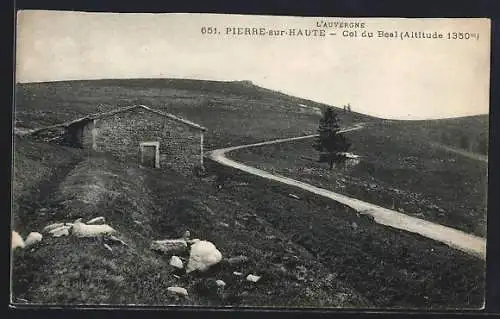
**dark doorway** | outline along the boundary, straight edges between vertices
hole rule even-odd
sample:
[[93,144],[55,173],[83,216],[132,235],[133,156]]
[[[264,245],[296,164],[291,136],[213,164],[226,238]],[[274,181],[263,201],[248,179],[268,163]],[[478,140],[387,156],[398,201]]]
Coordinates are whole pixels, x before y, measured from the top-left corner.
[[143,149],[143,165],[145,166],[154,168],[155,167],[156,147],[154,146],[144,146]]
[[141,154],[140,163],[142,166],[154,168],[158,168],[159,166],[159,143],[157,142],[143,142],[140,146],[140,150]]

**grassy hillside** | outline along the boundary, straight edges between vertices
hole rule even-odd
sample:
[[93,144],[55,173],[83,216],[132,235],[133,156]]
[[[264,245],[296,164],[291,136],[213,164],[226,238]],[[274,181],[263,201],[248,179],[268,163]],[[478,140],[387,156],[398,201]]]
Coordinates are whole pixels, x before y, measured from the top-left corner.
[[[338,205],[331,201],[298,189],[271,182],[229,169],[224,169],[225,174],[231,177],[225,189],[227,193],[250,199],[260,199],[252,202],[258,214],[287,235],[291,241],[299,243],[310,251],[325,265],[338,271],[339,278],[348,282],[375,304],[375,308],[416,308],[447,309],[475,307],[481,305],[484,291],[484,278],[485,262],[426,238],[380,225],[365,216],[355,214],[350,208],[338,209]],[[295,195],[299,199],[292,199],[289,194]],[[241,185],[242,180],[249,184]]]
[[[134,104],[143,104],[173,113],[203,125],[209,129],[206,138],[207,149],[275,138],[315,133],[320,115],[311,107],[320,107],[324,105],[293,97],[244,82],[224,82],[193,80],[145,79],[137,80],[105,80],[58,82],[24,84],[18,85],[16,93],[16,123],[18,127],[32,128],[55,124],[96,112]],[[367,121],[374,118],[352,112],[344,117],[344,123]],[[299,107],[299,104],[305,104],[312,108]]]
[[74,164],[82,160],[83,156],[81,150],[43,143],[41,143],[28,139],[15,136],[13,154],[12,198],[12,210],[11,215],[13,219],[13,226],[17,229],[21,229],[35,216],[40,213],[39,209],[44,206],[43,199],[53,191],[51,185],[55,184],[71,170]]
[[[114,251],[109,251],[97,240],[68,237],[56,238],[45,237],[41,244],[14,253],[14,296],[38,303],[146,304],[233,305],[304,307],[382,307],[472,308],[481,306],[484,292],[484,262],[429,240],[379,225],[341,205],[241,174],[209,163],[210,176],[201,180],[182,177],[174,171],[138,169],[115,162],[104,156],[80,159],[65,173],[40,184],[53,190],[42,197],[40,213],[23,217],[18,225],[23,236],[52,222],[104,216],[129,246],[112,245]],[[224,263],[205,274],[182,275],[168,266],[168,256],[161,256],[149,250],[150,240],[180,237],[185,230],[190,230],[192,236],[212,241],[226,257],[244,254],[250,259],[239,267]],[[190,298],[183,300],[167,295],[166,287],[179,284],[189,290]],[[233,271],[263,275],[261,281],[253,285],[233,275]],[[216,279],[222,279],[228,284],[223,292],[216,292],[211,284]],[[222,189],[216,187],[217,181],[226,180]],[[24,140],[17,147],[22,149],[29,144]],[[289,197],[289,192],[299,196],[299,200]]]
[[453,227],[482,236],[486,236],[487,176],[487,162],[466,157],[431,145],[425,136],[417,136],[415,131],[401,127],[400,123],[373,122],[363,129],[345,134],[352,143],[351,151],[362,156],[360,163],[353,167],[337,168],[330,172],[326,163],[318,163],[319,153],[312,148],[313,139],[240,150],[230,155],[234,158],[269,171],[287,176],[329,189],[388,208],[402,211],[412,215]]
[[454,118],[433,120],[415,121],[391,121],[391,125],[405,131],[410,131],[415,137],[432,141],[436,143],[445,145],[475,153],[486,155],[488,154],[489,124],[489,119],[488,115],[473,116]]
[[[94,154],[91,158],[80,157],[78,161],[69,163],[71,158],[64,148],[55,146],[52,157],[59,163],[66,163],[65,172],[39,179],[37,187],[47,189],[34,211],[29,200],[19,201],[19,211],[32,213],[19,215],[14,227],[24,238],[30,231],[40,231],[44,226],[56,222],[71,222],[78,218],[86,220],[102,215],[129,246],[113,245],[112,251],[107,250],[99,240],[70,237],[52,238],[47,235],[41,243],[27,249],[13,251],[13,297],[27,300],[31,303],[57,304],[128,304],[166,305],[173,304],[221,306],[225,305],[284,306],[368,307],[372,304],[361,294],[339,279],[336,271],[324,266],[305,248],[288,240],[288,236],[276,229],[251,208],[253,199],[242,198],[236,195],[220,196],[210,178],[205,180],[188,179],[171,170],[148,170],[116,162],[103,155]],[[169,256],[158,255],[149,249],[151,240],[180,237],[188,229],[193,237],[212,241],[221,251],[226,258],[242,254],[248,257],[248,261],[238,266],[222,263],[206,273],[185,275],[169,266]],[[18,161],[22,161],[27,153],[40,165],[29,166],[32,172],[45,165],[42,161],[43,155],[33,151],[33,147],[46,150],[47,145],[24,139],[17,142]],[[188,299],[179,299],[168,294],[167,287],[176,285],[185,287],[190,294]],[[262,278],[256,285],[245,281],[247,273],[261,274]],[[210,285],[217,279],[225,280],[227,286],[222,292]],[[24,188],[26,180],[18,179],[19,187]],[[233,275],[234,271],[243,272],[243,278]]]
[[[484,262],[430,240],[379,225],[339,204],[299,192],[295,189],[256,179],[215,165],[209,165],[210,176],[203,179],[181,177],[175,170],[146,170],[116,162],[107,157],[87,154],[78,150],[36,142],[27,137],[15,140],[14,226],[24,237],[31,231],[38,231],[49,222],[104,216],[130,247],[114,246],[110,252],[97,240],[76,240],[72,237],[46,238],[32,249],[15,251],[14,294],[31,302],[168,304],[342,307],[411,307],[446,308],[481,307],[484,294]],[[352,170],[331,173],[310,159],[316,156],[308,141],[258,148],[235,154],[237,158],[261,167],[384,205],[395,205],[404,211],[484,235],[485,162],[469,160],[439,147],[430,147],[429,142],[441,143],[442,131],[471,127],[463,123],[431,124],[425,130],[416,122],[385,121],[357,113],[339,113],[343,127],[364,121],[368,128],[351,133],[354,152],[363,156],[362,162]],[[207,127],[207,149],[315,133],[320,116],[315,109],[324,105],[255,86],[246,81],[226,82],[187,80],[142,79],[57,82],[18,85],[16,95],[16,127],[32,128],[59,123],[92,113],[140,103],[176,114]],[[181,236],[188,229],[192,236],[213,241],[225,256],[246,255],[250,260],[240,267],[221,264],[205,275],[183,276],[168,267],[168,258],[151,252],[148,247],[151,240]],[[179,284],[189,290],[189,300],[178,300],[166,294],[166,287]],[[255,285],[231,274],[236,270],[245,273],[256,272],[264,277]],[[223,279],[227,284],[225,291],[219,294],[211,288],[214,279]],[[225,179],[222,190],[216,186]]]
[[[317,109],[325,108],[324,104],[292,96],[257,86],[248,81],[237,81],[229,82],[180,79],[111,79],[104,80],[69,81],[20,84],[16,85],[16,126],[22,128],[33,128],[55,124],[80,117],[91,113],[109,110],[122,106],[137,104],[144,104],[183,116],[208,128],[207,143],[208,148],[213,148],[269,139],[315,133],[319,117]],[[383,121],[391,124],[395,129],[433,142],[485,155],[488,143],[488,115],[461,118],[423,121]],[[341,122],[347,126],[356,122],[379,122],[383,120],[355,112],[346,114],[339,109]]]

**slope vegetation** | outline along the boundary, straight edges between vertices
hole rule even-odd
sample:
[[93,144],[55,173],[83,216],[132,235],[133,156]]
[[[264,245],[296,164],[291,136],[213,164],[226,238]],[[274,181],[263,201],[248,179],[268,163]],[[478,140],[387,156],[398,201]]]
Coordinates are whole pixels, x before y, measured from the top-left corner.
[[[33,128],[56,124],[92,113],[109,110],[119,107],[136,104],[144,104],[156,109],[167,111],[186,118],[207,127],[209,131],[206,137],[207,149],[240,144],[272,138],[285,137],[314,133],[320,116],[318,112],[324,105],[259,87],[243,81],[229,82],[171,79],[133,79],[131,80],[101,80],[35,83],[18,85],[16,96],[16,127]],[[344,116],[344,123],[374,120],[375,118],[353,112]]]
[[414,135],[413,131],[402,128],[398,123],[372,122],[362,130],[350,132],[346,134],[352,143],[351,151],[361,156],[360,162],[354,166],[338,167],[331,171],[325,163],[318,163],[319,154],[312,147],[312,139],[239,150],[231,154],[233,158],[261,169],[296,179],[390,209],[395,209],[405,213],[481,236],[486,237],[487,179],[488,163],[437,147],[432,147],[429,140]]
[[[38,180],[38,188],[50,188],[37,207],[31,214],[19,214],[14,227],[24,238],[31,231],[41,231],[44,226],[58,222],[72,222],[80,217],[85,221],[98,216],[104,217],[107,223],[118,231],[118,235],[128,246],[112,245],[111,251],[106,248],[101,240],[66,236],[54,238],[47,234],[40,243],[25,249],[15,249],[13,256],[13,300],[25,300],[30,303],[57,304],[112,304],[179,305],[284,306],[368,307],[372,304],[361,294],[339,279],[336,271],[320,263],[308,250],[292,241],[260,216],[260,212],[253,208],[256,198],[241,198],[235,194],[221,196],[210,178],[202,180],[186,178],[172,170],[156,170],[140,169],[126,163],[117,163],[103,154],[94,154],[90,157],[81,157],[67,166],[65,173]],[[223,262],[207,272],[187,275],[168,265],[170,256],[156,253],[149,248],[152,240],[180,237],[188,229],[192,237],[212,241],[226,258],[244,255],[249,259],[242,264],[234,265]],[[43,156],[32,147],[47,148],[45,144],[24,140],[16,145],[19,161],[23,161],[24,153],[38,160]],[[182,286],[190,292],[187,299],[180,299],[167,293],[168,286]],[[63,147],[53,147],[51,156],[60,163],[70,160]],[[27,199],[18,203],[20,212],[30,209],[31,201]],[[257,283],[246,282],[245,277],[250,273],[262,276]],[[213,283],[219,279],[227,283],[222,292]],[[261,193],[260,198],[273,195]],[[241,272],[242,276],[233,275],[235,271]]]
[[[81,151],[19,138],[15,142],[14,207],[14,227],[25,237],[29,231],[38,231],[48,223],[104,216],[130,247],[115,246],[109,252],[100,241],[76,239],[72,237],[46,238],[33,249],[15,251],[14,259],[14,296],[33,302],[53,303],[172,304],[283,306],[476,308],[482,306],[484,295],[484,263],[429,240],[378,225],[340,205],[233,172],[215,165],[209,167],[210,176],[202,179],[181,177],[175,170],[150,171],[115,162],[104,155],[91,157]],[[235,155],[245,162],[368,201],[390,206],[475,233],[484,234],[485,162],[462,159],[459,154],[428,146],[430,142],[443,143],[440,131],[453,129],[441,123],[424,130],[416,123],[383,120],[356,113],[340,113],[342,127],[364,122],[367,128],[351,134],[354,152],[363,156],[361,163],[351,169],[329,172],[314,160],[316,156],[307,140],[271,148],[259,148]],[[16,127],[26,129],[59,123],[88,114],[133,104],[142,104],[179,115],[207,127],[206,146],[211,149],[315,133],[323,105],[256,86],[248,82],[220,82],[189,80],[142,79],[138,80],[102,80],[23,84],[17,87]],[[180,237],[187,229],[195,237],[212,241],[225,256],[247,255],[249,262],[237,267],[224,264],[201,276],[180,276],[168,264],[168,258],[150,252],[150,240]],[[189,290],[189,300],[179,300],[167,294],[166,287],[179,284]],[[234,275],[233,271],[262,275],[262,280],[254,285]],[[216,292],[210,284],[215,278],[227,282],[224,293]],[[462,123],[453,127],[464,129],[468,127]]]

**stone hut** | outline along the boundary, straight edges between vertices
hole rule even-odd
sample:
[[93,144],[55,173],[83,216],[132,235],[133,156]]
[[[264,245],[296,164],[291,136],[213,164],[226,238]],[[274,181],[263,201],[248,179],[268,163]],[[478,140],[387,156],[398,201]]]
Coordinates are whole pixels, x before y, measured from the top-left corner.
[[203,167],[203,157],[204,135],[206,128],[172,114],[159,111],[143,105],[136,105],[91,115],[50,128],[61,127],[63,132],[59,137],[59,141],[66,145],[87,149],[91,152],[106,152],[118,160],[126,162],[137,162],[142,166],[159,168],[164,167],[172,167],[192,172],[193,168],[199,166]]

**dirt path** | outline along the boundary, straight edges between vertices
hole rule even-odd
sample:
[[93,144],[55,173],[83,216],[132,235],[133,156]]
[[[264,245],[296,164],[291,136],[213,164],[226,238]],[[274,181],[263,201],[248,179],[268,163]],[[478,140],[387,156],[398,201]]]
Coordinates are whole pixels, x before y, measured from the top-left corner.
[[[291,185],[336,201],[352,208],[361,213],[371,215],[377,223],[410,232],[419,234],[425,237],[444,243],[452,248],[460,250],[478,257],[485,260],[486,256],[486,242],[484,238],[479,237],[445,226],[427,221],[356,199],[286,177],[272,174],[263,170],[237,162],[226,157],[226,153],[236,150],[303,139],[311,138],[318,135],[310,135],[300,137],[280,139],[251,144],[218,149],[209,152],[209,157],[222,165],[229,166],[253,175]],[[340,131],[347,132],[362,129],[363,124],[358,124],[351,128]]]
[[465,150],[454,148],[443,144],[437,143],[430,143],[431,146],[444,149],[444,150],[458,154],[469,158],[481,161],[488,163],[488,156],[482,154],[470,152]]

